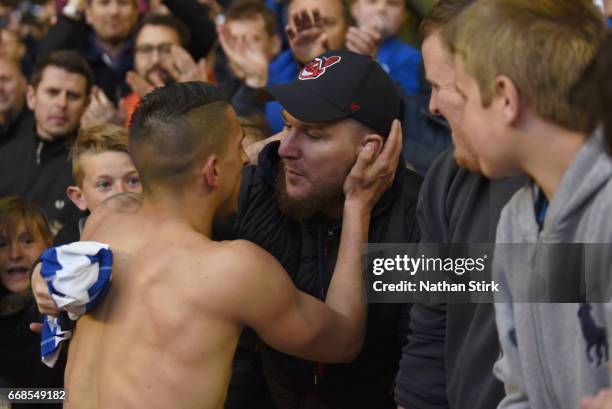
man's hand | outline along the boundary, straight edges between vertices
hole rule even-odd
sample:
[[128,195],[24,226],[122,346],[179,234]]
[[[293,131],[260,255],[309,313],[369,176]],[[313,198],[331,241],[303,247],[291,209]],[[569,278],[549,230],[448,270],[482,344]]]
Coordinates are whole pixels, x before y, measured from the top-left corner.
[[323,20],[318,9],[313,9],[312,14],[306,9],[293,13],[291,17],[292,24],[286,26],[285,30],[288,38],[289,44],[296,59],[303,64],[311,60],[315,57],[329,50],[328,36],[323,27]]
[[382,37],[379,31],[372,27],[365,26],[363,27],[350,27],[347,32],[346,37],[346,46],[348,50],[361,54],[368,55],[375,58],[378,51],[378,47],[382,39]]
[[584,398],[580,403],[580,409],[612,409],[612,389],[606,388],[601,390],[597,395],[590,397]]
[[171,49],[170,59],[161,60],[161,65],[176,82],[182,82],[199,81],[208,82],[208,77],[206,67],[206,61],[202,58],[197,64],[190,54],[183,48],[174,44]]
[[34,269],[31,279],[31,283],[32,291],[36,301],[40,313],[45,315],[56,316],[59,314],[59,310],[56,305],[51,296],[46,282],[40,274],[40,263]]
[[[188,52],[180,46],[172,45],[170,58],[161,61],[160,65],[163,70],[176,82],[200,81],[207,82],[208,78],[206,60],[203,58],[196,63]],[[126,81],[130,86],[141,98],[156,88],[162,87],[166,85],[163,75],[156,71],[151,74],[146,78],[138,73],[133,71],[129,71],[126,77]]]
[[252,88],[261,88],[268,84],[268,60],[262,49],[256,46],[253,41],[245,37],[236,38],[232,37],[227,26],[221,26],[218,28],[219,40],[225,54],[229,61],[229,65],[235,76],[243,81]]
[[350,205],[357,205],[369,212],[382,195],[389,187],[392,183],[399,160],[402,146],[402,135],[401,124],[399,120],[394,120],[389,134],[380,154],[376,157],[376,147],[374,142],[369,142],[364,146],[359,154],[356,162],[344,182],[345,206]]
[[129,71],[126,77],[126,81],[133,91],[137,93],[141,98],[156,88],[164,86],[163,80],[157,76],[150,81],[145,78],[136,72],[132,71]]
[[109,123],[117,125],[123,125],[125,121],[125,111],[120,107],[119,109],[115,108],[111,101],[106,96],[103,90],[95,86],[92,91],[90,103],[81,120],[81,124],[82,128],[86,129],[93,126],[105,123]]

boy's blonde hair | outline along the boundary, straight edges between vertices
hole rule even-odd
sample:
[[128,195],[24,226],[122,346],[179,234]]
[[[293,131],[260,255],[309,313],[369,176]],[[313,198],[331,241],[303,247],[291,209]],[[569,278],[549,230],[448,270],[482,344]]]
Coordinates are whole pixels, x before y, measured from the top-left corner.
[[83,154],[99,154],[105,152],[122,152],[129,153],[128,133],[126,129],[115,125],[107,124],[102,124],[85,129],[81,129],[71,149],[70,155],[72,160],[72,171],[73,177],[77,186],[82,187],[84,176],[82,160]]
[[572,130],[583,132],[588,131],[588,118],[585,112],[569,103],[569,91],[594,56],[605,33],[605,26],[603,16],[592,0],[477,0],[460,14],[443,32],[445,43],[452,52],[461,59],[466,73],[474,78],[479,88],[483,106],[489,106],[495,94],[495,81],[497,75],[505,75],[511,79],[528,105],[540,117]]

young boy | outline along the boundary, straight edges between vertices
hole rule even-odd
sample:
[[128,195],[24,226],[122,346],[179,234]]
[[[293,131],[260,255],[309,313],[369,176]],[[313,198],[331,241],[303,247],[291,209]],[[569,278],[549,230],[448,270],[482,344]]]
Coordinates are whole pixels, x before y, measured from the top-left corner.
[[[67,187],[67,194],[71,201],[83,212],[94,211],[105,199],[118,193],[129,192],[141,193],[142,189],[139,176],[129,154],[128,143],[128,131],[123,128],[108,123],[81,130],[71,150],[72,172],[76,185]],[[78,225],[68,225],[57,234],[54,245],[59,245],[79,240],[86,218],[80,219]]]
[[357,25],[348,29],[346,37],[346,45],[349,50],[364,54],[371,54],[395,81],[399,83],[404,91],[410,95],[418,94],[420,90],[421,70],[422,59],[419,50],[403,42],[397,37],[407,17],[406,2],[402,0],[352,0],[350,10]]
[[[494,277],[500,284],[499,302],[496,306],[496,318],[503,354],[493,370],[505,384],[507,394],[498,408],[577,408],[581,399],[609,385],[610,379],[607,366],[609,337],[606,332],[605,304],[576,304],[577,297],[571,298],[574,304],[530,303],[555,301],[556,291],[583,267],[589,284],[589,273],[608,273],[591,267],[595,257],[604,255],[591,253],[588,245],[580,264],[568,264],[552,270],[550,264],[567,259],[566,253],[545,251],[551,243],[609,243],[612,237],[612,225],[608,222],[612,209],[612,162],[605,150],[601,133],[590,134],[588,115],[581,107],[569,103],[568,92],[593,57],[604,34],[604,19],[591,0],[478,0],[461,14],[444,37],[454,53],[457,69],[456,86],[465,97],[464,130],[475,150],[482,173],[491,178],[499,178],[525,172],[531,177],[531,182],[516,193],[502,211],[497,230],[496,243],[524,243],[520,246],[497,246],[494,261]],[[594,300],[587,287],[586,302]],[[598,264],[600,269],[609,269],[609,264]],[[541,286],[547,293],[534,294]],[[511,252],[501,251],[510,247]]]

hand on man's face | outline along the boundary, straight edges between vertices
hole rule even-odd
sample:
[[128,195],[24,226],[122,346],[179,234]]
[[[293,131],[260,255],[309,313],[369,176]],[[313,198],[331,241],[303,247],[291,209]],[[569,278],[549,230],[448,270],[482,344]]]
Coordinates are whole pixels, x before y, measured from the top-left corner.
[[359,153],[356,161],[346,178],[343,187],[346,202],[353,202],[367,210],[371,210],[373,206],[377,203],[381,196],[392,184],[399,161],[402,145],[402,128],[399,120],[394,120],[389,134],[382,147],[376,144],[380,142],[380,136],[372,135],[368,137],[371,141],[365,143]]
[[329,50],[328,36],[324,29],[322,16],[317,8],[311,11],[306,10],[301,10],[292,14],[291,19],[292,23],[285,28],[288,38],[290,46],[296,59],[302,63],[306,63],[315,57]]

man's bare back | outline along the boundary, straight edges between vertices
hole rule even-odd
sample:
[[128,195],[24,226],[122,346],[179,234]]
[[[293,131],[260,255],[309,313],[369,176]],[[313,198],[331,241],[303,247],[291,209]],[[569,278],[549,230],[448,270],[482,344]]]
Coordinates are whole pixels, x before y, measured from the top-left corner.
[[112,284],[104,301],[93,313],[81,317],[70,346],[69,362],[66,371],[66,387],[71,394],[65,408],[171,408],[221,408],[231,372],[231,362],[241,328],[235,320],[229,319],[225,303],[238,301],[228,299],[226,295],[236,283],[233,277],[224,273],[223,249],[228,244],[213,242],[184,225],[148,219],[139,214],[139,204],[132,199],[120,197],[107,204],[101,214],[96,213],[94,223],[84,233],[84,240],[98,241],[110,244],[114,255]]

